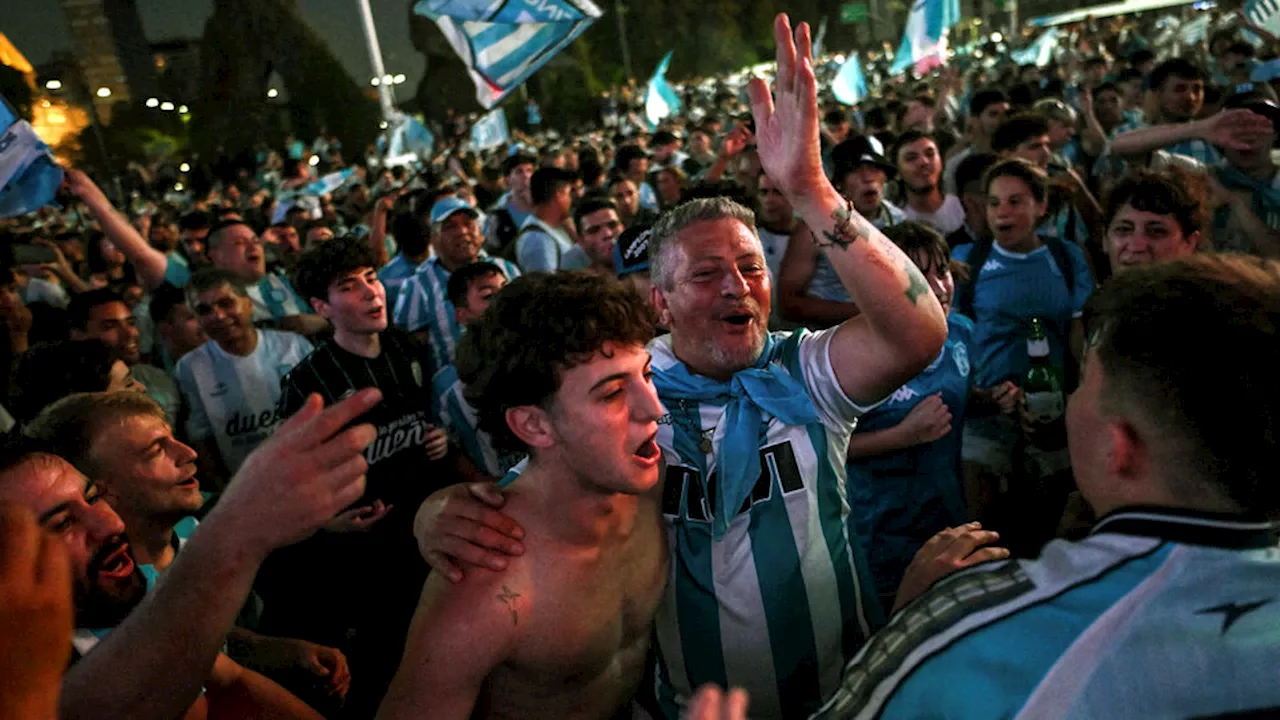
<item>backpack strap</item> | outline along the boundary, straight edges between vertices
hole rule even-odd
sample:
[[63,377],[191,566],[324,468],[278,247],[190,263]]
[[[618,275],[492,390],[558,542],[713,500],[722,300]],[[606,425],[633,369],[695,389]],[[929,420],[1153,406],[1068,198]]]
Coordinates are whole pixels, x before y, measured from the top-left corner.
[[965,262],[970,267],[970,276],[969,281],[957,287],[954,304],[956,311],[965,316],[976,321],[974,310],[974,298],[982,267],[986,262],[992,250],[993,240],[987,236],[976,241],[972,250]]
[[[1048,248],[1052,257],[1063,276],[1069,295],[1074,295],[1075,285],[1075,276],[1073,262],[1067,246],[1066,241],[1057,238],[1041,237],[1042,241]],[[1074,223],[1070,222],[1068,227],[1074,227]]]

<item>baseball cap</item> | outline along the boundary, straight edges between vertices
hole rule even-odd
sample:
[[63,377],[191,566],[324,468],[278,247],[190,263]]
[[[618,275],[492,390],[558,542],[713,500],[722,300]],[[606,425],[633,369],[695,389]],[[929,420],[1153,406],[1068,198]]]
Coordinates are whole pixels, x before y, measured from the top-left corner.
[[614,270],[619,278],[639,272],[645,272],[649,271],[648,248],[651,234],[649,225],[638,225],[627,229],[616,240],[613,251]]
[[831,149],[832,165],[838,168],[855,168],[859,166],[868,164],[881,168],[891,177],[896,174],[897,168],[886,159],[883,155],[882,145],[873,138],[863,135],[859,135],[848,138]]
[[475,208],[455,196],[450,195],[439,200],[432,206],[430,219],[433,225],[443,222],[455,212],[462,211],[466,212],[476,219],[479,215]]

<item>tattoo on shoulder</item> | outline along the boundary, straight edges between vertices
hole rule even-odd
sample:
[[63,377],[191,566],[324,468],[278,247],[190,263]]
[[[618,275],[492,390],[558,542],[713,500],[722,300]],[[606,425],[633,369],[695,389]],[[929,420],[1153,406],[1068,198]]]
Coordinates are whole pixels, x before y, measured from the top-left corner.
[[508,609],[511,614],[513,625],[518,625],[518,614],[515,602],[521,595],[512,591],[504,584],[502,587],[502,593],[496,596]]
[[918,298],[922,295],[928,294],[930,290],[917,267],[909,259],[902,267],[908,278],[908,285],[905,291],[906,296],[910,302],[914,305],[918,304]]
[[822,239],[812,233],[816,244],[819,248],[838,247],[843,250],[848,248],[861,238],[870,237],[870,232],[866,227],[865,219],[853,216],[851,203],[843,207],[837,208],[832,214],[834,225],[831,231],[822,230]]

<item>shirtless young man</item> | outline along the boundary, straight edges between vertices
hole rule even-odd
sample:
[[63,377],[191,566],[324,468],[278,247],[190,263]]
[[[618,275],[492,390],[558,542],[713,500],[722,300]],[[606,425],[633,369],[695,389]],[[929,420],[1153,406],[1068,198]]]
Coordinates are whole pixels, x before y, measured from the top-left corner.
[[520,277],[501,291],[486,314],[466,332],[458,348],[457,367],[481,426],[499,443],[528,452],[528,465],[517,476],[513,470],[504,510],[524,527],[529,549],[502,572],[480,569],[455,585],[437,572],[425,584],[401,666],[379,713],[380,718],[608,718],[627,708],[643,673],[653,615],[664,590],[668,566],[657,492],[660,454],[656,439],[662,408],[652,383],[646,344],[654,324],[645,302],[612,279],[577,272]]

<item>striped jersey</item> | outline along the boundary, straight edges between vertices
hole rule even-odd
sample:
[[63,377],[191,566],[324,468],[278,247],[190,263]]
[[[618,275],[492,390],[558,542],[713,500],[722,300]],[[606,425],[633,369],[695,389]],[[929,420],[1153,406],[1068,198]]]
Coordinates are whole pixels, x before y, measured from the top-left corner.
[[382,268],[378,272],[378,277],[384,287],[386,295],[385,303],[388,307],[395,308],[399,292],[403,284],[414,275],[417,266],[413,265],[402,253],[398,253]]
[[848,666],[840,690],[815,718],[1015,718],[1020,720],[1117,718],[1274,717],[1280,715],[1280,686],[1275,681],[1280,659],[1280,555],[1275,524],[1233,516],[1148,507],[1130,507],[1109,514],[1080,542],[1053,541],[1038,559],[991,562],[946,577],[896,615]]
[[[840,671],[883,618],[852,524],[845,482],[845,453],[856,418],[868,409],[850,402],[839,386],[828,354],[833,331],[777,333],[773,362],[808,388],[823,429],[786,425],[769,416],[760,429],[761,474],[749,501],[730,522],[725,537],[714,540],[711,511],[716,485],[717,455],[724,436],[724,406],[662,399],[668,412],[659,422],[658,440],[665,462],[662,508],[673,560],[666,592],[655,619],[658,643],[657,696],[665,714],[673,719],[697,687],[707,682],[748,689],[753,717],[804,717],[839,687]],[[678,364],[668,334],[649,343],[653,368],[660,373]]]
[[[463,329],[456,320],[454,307],[448,298],[447,285],[451,272],[445,268],[438,258],[432,258],[419,265],[413,276],[402,284],[393,312],[393,321],[396,326],[408,332],[427,331],[432,372],[452,363],[457,343]],[[519,269],[511,262],[501,258],[491,257],[482,252],[476,260],[491,262],[499,266],[510,281],[520,275]]]
[[190,410],[187,423],[187,437],[194,441],[214,438],[226,469],[233,474],[250,453],[269,436],[276,424],[282,420],[277,407],[281,394],[281,379],[314,348],[307,339],[294,333],[259,329],[257,346],[250,355],[243,357],[227,353],[215,341],[210,340],[181,358],[177,365],[177,380]]
[[[253,304],[252,321],[256,323],[296,315],[311,314],[312,310],[293,288],[288,279],[279,274],[268,272],[256,282],[244,286]],[[186,259],[176,252],[171,252],[166,255],[165,281],[176,287],[183,288],[190,282],[192,274]]]
[[479,429],[474,408],[468,403],[463,395],[463,386],[454,365],[448,365],[437,372],[431,381],[434,400],[434,414],[442,428],[446,429],[452,439],[479,470],[494,477],[501,477],[510,466],[504,467],[500,455],[494,447],[490,435]]

